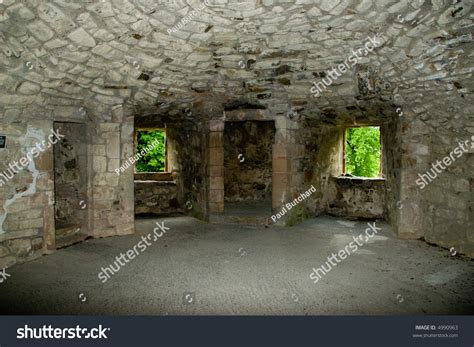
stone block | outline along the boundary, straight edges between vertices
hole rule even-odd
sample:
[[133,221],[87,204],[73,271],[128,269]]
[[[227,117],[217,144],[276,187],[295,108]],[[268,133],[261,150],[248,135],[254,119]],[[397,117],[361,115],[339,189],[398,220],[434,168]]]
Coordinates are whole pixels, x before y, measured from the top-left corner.
[[106,218],[103,218],[103,214],[99,211],[94,211],[94,224],[93,233],[95,236],[95,231],[98,230],[102,230],[110,228],[113,230],[113,226],[110,226]]
[[469,192],[470,190],[470,184],[468,180],[466,179],[461,178],[457,179],[453,179],[452,184],[454,191],[459,192]]
[[4,246],[0,245],[0,258],[4,257],[10,254],[10,252],[8,248]]
[[214,177],[224,177],[224,166],[210,166],[209,169],[209,174],[211,178]]
[[131,196],[123,199],[121,203],[121,205],[124,211],[133,213],[133,212],[135,208],[135,202],[133,198],[133,193]]
[[44,231],[43,230],[44,236],[44,244],[47,250],[53,250],[56,248],[55,239],[55,223],[54,206],[46,206],[43,211]]
[[42,249],[43,245],[43,238],[36,238],[31,240],[31,246],[33,251],[36,251]]
[[274,145],[273,146],[273,154],[272,152],[273,158],[283,157],[287,157],[288,153],[288,145],[286,144],[276,144]]
[[45,152],[43,152],[36,158],[35,163],[36,168],[40,171],[53,171],[54,166],[53,165],[53,152],[52,150],[48,150]]
[[27,24],[28,29],[34,37],[41,41],[47,41],[51,39],[54,35],[54,31],[51,30],[46,24],[39,20]]
[[124,114],[124,110],[122,106],[123,105],[120,105],[112,107],[112,115],[114,122],[120,122],[123,120]]
[[289,171],[289,162],[287,158],[285,157],[278,157],[273,159],[273,165],[272,163],[273,172],[276,173],[285,173]]
[[218,166],[223,166],[224,164],[224,153],[223,148],[211,148],[209,149],[210,153],[209,165]]
[[116,193],[114,188],[107,186],[97,186],[93,189],[95,190],[94,196],[101,199],[107,199],[112,200],[116,198]]
[[289,180],[289,175],[285,173],[275,173],[275,171],[272,175],[273,189],[283,191],[281,190],[286,190],[289,184],[290,178]]
[[38,230],[36,229],[31,229],[29,230],[25,230],[10,232],[0,234],[0,242],[1,242],[13,239],[24,238],[38,235]]
[[106,157],[102,156],[94,156],[93,159],[93,168],[94,172],[99,173],[106,172],[107,164],[107,162]]
[[29,239],[14,239],[16,240],[11,240],[7,241],[7,245],[10,250],[11,250],[12,254],[22,257],[26,256],[30,253],[31,249],[31,240]]
[[92,151],[94,156],[105,156],[106,154],[106,152],[105,145],[93,145],[92,147]]
[[304,157],[305,151],[305,146],[303,145],[292,145],[289,150],[290,156],[292,156],[294,160],[294,158],[300,158]]
[[210,180],[210,189],[213,190],[220,189],[224,189],[224,177],[211,177]]
[[220,120],[210,120],[209,123],[209,128],[211,132],[223,132],[224,130],[224,121]]
[[122,142],[133,141],[133,137],[134,127],[133,123],[129,124],[122,124],[121,131],[121,136]]
[[209,147],[212,148],[219,148],[223,147],[224,143],[223,140],[223,132],[210,132],[209,136]]
[[210,190],[209,193],[209,202],[216,203],[224,203],[224,190],[222,189],[217,189],[213,190]]
[[21,221],[20,224],[20,229],[27,229],[42,228],[43,226],[43,218],[34,218],[36,219],[32,219]]
[[119,182],[119,176],[116,175],[116,173],[99,173],[95,175],[94,180],[95,185],[100,186],[114,186],[112,187],[118,186]]
[[113,208],[114,201],[112,200],[101,200],[97,199],[89,206],[93,209],[100,210],[108,210]]
[[115,170],[119,168],[120,164],[120,160],[118,159],[110,159],[109,158],[107,167],[109,172],[115,172]]
[[29,202],[30,208],[33,207],[41,207],[47,205],[49,205],[50,197],[49,192],[40,192],[42,191],[38,192],[31,197]]
[[36,188],[39,190],[52,191],[54,188],[54,183],[53,179],[51,179],[52,174],[48,173],[42,173],[38,176],[37,181],[37,183]]
[[8,206],[8,212],[9,214],[16,213],[28,210],[30,207],[29,203],[28,203],[22,199],[18,199],[20,200],[16,200],[15,202]]
[[116,212],[109,212],[107,215],[107,219],[110,226],[115,225],[126,224],[134,221],[134,217],[132,214],[128,213]]
[[223,213],[224,211],[224,204],[223,202],[221,203],[210,202],[209,205],[209,212],[212,213]]
[[126,160],[127,160],[132,156],[134,155],[134,147],[133,143],[126,143],[122,145],[122,154],[121,159]]
[[12,266],[17,263],[16,258],[17,257],[11,256],[6,256],[8,257],[4,257],[0,258],[0,269],[7,268]]
[[113,133],[108,133],[108,135],[106,139],[107,151],[107,157],[110,158],[119,159],[120,157],[120,133],[116,132],[111,132]]
[[117,234],[116,228],[114,227],[104,227],[102,228],[98,226],[97,225],[93,233],[93,236],[98,237],[107,237],[116,236]]
[[116,234],[119,235],[127,235],[134,234],[135,232],[135,224],[133,223],[130,223],[126,224],[121,224],[116,226]]
[[120,129],[120,124],[118,123],[100,123],[99,126],[99,131],[104,132],[118,132]]

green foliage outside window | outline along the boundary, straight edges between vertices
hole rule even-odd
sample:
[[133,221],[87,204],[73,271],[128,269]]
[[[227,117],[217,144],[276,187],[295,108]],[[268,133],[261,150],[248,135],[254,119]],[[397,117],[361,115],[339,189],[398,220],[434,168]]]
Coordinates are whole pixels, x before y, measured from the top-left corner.
[[345,159],[346,165],[346,172],[354,176],[367,177],[378,177],[380,173],[381,145],[380,144],[380,127],[362,127],[360,128],[350,128],[346,129]]
[[[141,153],[151,146],[153,146],[151,150],[149,151],[136,162],[136,172],[164,172],[166,168],[166,134],[164,130],[154,130],[152,131],[137,131],[137,145],[136,154]],[[153,145],[156,139],[157,144]]]

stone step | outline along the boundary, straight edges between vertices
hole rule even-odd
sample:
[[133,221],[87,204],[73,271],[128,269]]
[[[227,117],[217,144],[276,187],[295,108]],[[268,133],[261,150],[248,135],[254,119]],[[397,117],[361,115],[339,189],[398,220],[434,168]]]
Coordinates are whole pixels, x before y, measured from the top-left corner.
[[221,215],[213,215],[209,217],[211,223],[227,224],[234,224],[257,225],[266,225],[270,224],[270,219],[266,216],[243,216]]
[[88,238],[88,235],[81,233],[72,233],[74,234],[70,234],[56,238],[56,249],[64,248],[78,243],[82,242]]
[[77,233],[77,230],[80,230],[80,225],[78,224],[68,224],[70,225],[66,225],[56,226],[56,232],[55,230],[56,236],[57,237],[63,237],[67,236],[71,234]]

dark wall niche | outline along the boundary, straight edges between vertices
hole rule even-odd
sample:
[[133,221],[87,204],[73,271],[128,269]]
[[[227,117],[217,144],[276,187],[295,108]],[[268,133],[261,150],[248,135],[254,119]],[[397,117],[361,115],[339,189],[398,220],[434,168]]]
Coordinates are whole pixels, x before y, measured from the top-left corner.
[[225,122],[224,135],[224,169],[225,201],[233,202],[247,200],[255,200],[262,201],[271,199],[272,175],[272,146],[274,142],[275,130],[275,124],[271,121],[244,121],[240,122]]
[[87,151],[86,128],[85,124],[56,122],[54,125],[56,131],[65,136],[54,147],[54,171],[55,193],[55,222],[57,243],[60,247],[63,241],[61,239],[71,238],[76,234],[81,234],[85,232],[86,222],[86,210],[82,209],[80,204],[82,200],[86,200],[87,192]]
[[[362,114],[357,110],[347,110],[347,112],[335,112],[338,124],[332,125],[310,122],[308,126],[301,130],[299,138],[305,145],[304,157],[302,161],[302,169],[304,173],[304,184],[300,188],[301,190],[313,184],[316,190],[308,204],[313,216],[326,213],[337,216],[355,218],[386,218],[393,221],[396,216],[397,207],[398,185],[396,168],[401,166],[399,161],[400,151],[399,139],[401,130],[397,127],[398,117],[388,116],[394,119],[388,122],[386,117],[376,120],[375,116],[379,113],[378,109],[368,109]],[[343,171],[343,135],[345,128],[359,125],[377,125],[381,127],[383,179],[340,178]]]
[[206,158],[207,140],[204,124],[197,124],[185,121],[169,121],[164,118],[157,119],[149,118],[145,119],[135,118],[135,128],[161,128],[166,129],[167,139],[167,147],[168,173],[146,174],[135,174],[135,214],[172,215],[178,213],[191,214],[203,219],[206,212],[207,184],[206,180],[207,168],[204,158]]

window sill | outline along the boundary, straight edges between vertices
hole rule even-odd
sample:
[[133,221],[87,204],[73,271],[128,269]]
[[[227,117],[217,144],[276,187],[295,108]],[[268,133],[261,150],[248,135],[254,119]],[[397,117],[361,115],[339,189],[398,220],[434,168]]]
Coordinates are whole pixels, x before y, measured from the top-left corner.
[[139,184],[147,184],[164,185],[176,185],[176,182],[174,181],[166,181],[148,180],[134,180],[134,183]]
[[368,177],[359,177],[353,176],[355,177],[343,176],[333,176],[332,178],[336,183],[337,184],[343,186],[368,186],[385,185],[386,179],[383,177],[376,177],[372,178]]
[[339,175],[341,176],[333,176],[334,179],[341,180],[353,180],[372,181],[384,181],[387,179],[383,177],[368,177],[350,176],[345,176]]
[[139,182],[152,182],[175,183],[175,180],[172,173],[170,172],[161,172],[157,173],[135,173],[134,176],[134,181]]

